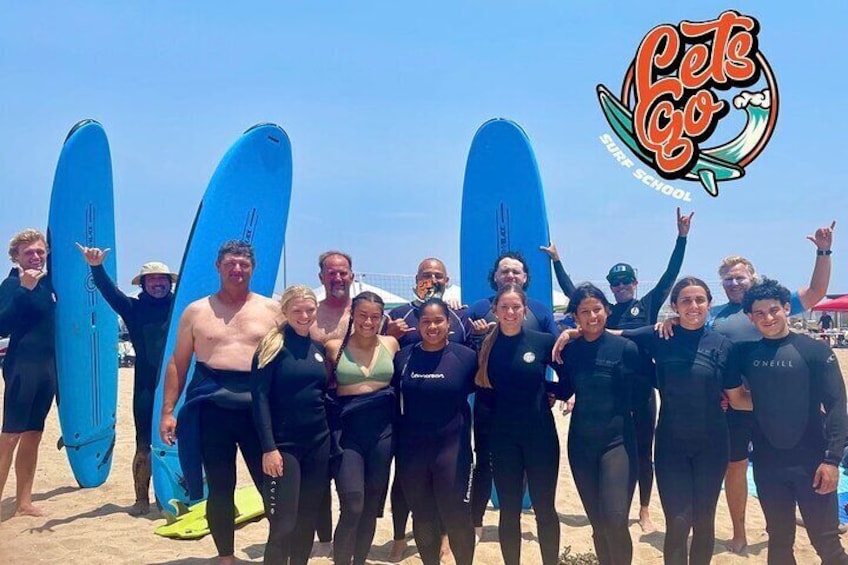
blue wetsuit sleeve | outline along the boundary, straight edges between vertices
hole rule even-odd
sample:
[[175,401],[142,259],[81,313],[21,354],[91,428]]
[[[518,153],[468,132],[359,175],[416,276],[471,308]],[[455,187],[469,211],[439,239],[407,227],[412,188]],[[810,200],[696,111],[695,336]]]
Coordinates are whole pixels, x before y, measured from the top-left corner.
[[276,448],[276,443],[274,439],[272,417],[270,410],[269,394],[277,363],[273,360],[262,368],[258,369],[258,358],[255,354],[252,364],[251,377],[252,409],[253,416],[263,453],[273,452]]
[[655,322],[663,303],[669,295],[682,266],[685,253],[686,243],[686,237],[677,236],[675,246],[666,269],[655,287],[642,298],[643,304],[647,304],[650,315],[650,321]]
[[543,303],[536,301],[528,301],[528,305],[539,322],[540,327],[540,331],[547,333],[556,337],[558,337],[560,333],[553,318],[553,314]]
[[790,299],[790,316],[796,315],[806,311],[802,303],[799,295],[797,291],[792,292]]
[[117,313],[127,322],[132,316],[132,299],[121,292],[107,274],[105,268],[101,265],[90,267],[94,283],[104,298],[111,307]]
[[557,260],[552,262],[552,264],[557,281],[561,289],[566,296],[570,298],[573,294],[576,288],[573,282],[567,274],[561,261]]
[[846,412],[846,394],[845,387],[838,361],[832,350],[822,342],[814,342],[816,352],[810,367],[813,379],[819,380],[819,387],[822,393],[821,401],[825,412],[825,436],[828,453],[823,454],[823,459],[829,463],[838,464],[841,458],[848,434],[848,412]]

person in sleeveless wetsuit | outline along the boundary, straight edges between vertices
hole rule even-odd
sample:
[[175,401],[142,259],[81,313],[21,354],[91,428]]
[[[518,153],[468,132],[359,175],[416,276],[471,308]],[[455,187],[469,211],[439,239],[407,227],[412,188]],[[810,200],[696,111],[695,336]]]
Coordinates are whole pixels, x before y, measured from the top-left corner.
[[506,565],[520,564],[521,527],[520,523],[525,475],[536,520],[538,537],[543,565],[556,565],[559,557],[560,526],[555,504],[560,448],[548,393],[553,393],[553,384],[546,381],[547,368],[552,367],[561,374],[561,366],[553,362],[551,354],[555,339],[552,334],[523,329],[522,323],[527,312],[526,296],[519,286],[507,283],[495,296],[493,304],[498,323],[482,343],[479,355],[479,367],[475,382],[479,387],[492,389],[494,398],[491,416],[491,455],[493,476],[500,502],[498,534],[503,558]]
[[35,229],[26,229],[15,235],[9,244],[9,256],[15,266],[0,286],[0,336],[11,338],[3,366],[4,394],[2,430],[0,434],[0,493],[1,497],[14,458],[16,475],[16,492],[15,515],[41,516],[43,512],[32,503],[32,495],[38,452],[46,418],[56,393],[55,338],[55,295],[46,269],[48,250],[45,236]]
[[[473,407],[475,463],[472,492],[472,514],[478,539],[482,532],[482,520],[492,492],[491,443],[492,413],[494,401],[494,392],[485,388],[478,388],[475,394]],[[498,292],[508,285],[514,284],[525,290],[529,286],[530,276],[529,269],[522,255],[516,252],[507,252],[497,258],[489,275],[490,284],[494,291]],[[494,296],[477,301],[471,305],[466,314],[472,329],[472,344],[477,348],[497,321],[493,309]],[[528,296],[523,327],[528,330],[547,333],[557,337],[559,332],[550,309],[540,302]]]
[[447,536],[457,565],[471,565],[474,552],[474,529],[471,516],[470,495],[472,463],[471,440],[471,417],[468,396],[473,390],[477,363],[476,353],[471,349],[449,340],[450,310],[439,298],[429,298],[420,307],[417,324],[422,341],[404,347],[395,359],[395,385],[398,392],[400,411],[398,425],[397,474],[413,514],[413,533],[424,565],[437,565],[440,561],[440,542],[442,525]]
[[751,391],[754,417],[752,458],[754,477],[768,532],[768,564],[773,565],[796,564],[793,549],[796,528],[795,517],[796,504],[800,509],[810,541],[824,564],[847,564],[848,559],[840,541],[836,490],[839,477],[839,463],[848,432],[845,385],[834,353],[826,343],[789,331],[790,292],[775,281],[766,279],[745,292],[742,306],[763,338],[755,342],[745,342],[736,347],[731,364],[746,380]]
[[568,453],[572,474],[585,510],[592,526],[595,550],[601,565],[619,565],[632,563],[632,543],[628,527],[628,515],[637,477],[637,461],[635,431],[632,413],[632,392],[639,379],[648,379],[638,349],[632,341],[606,332],[605,325],[610,306],[603,292],[587,282],[576,288],[568,307],[579,325],[580,337],[569,344],[562,355],[564,378],[557,384],[557,397],[565,400],[573,394],[580,395],[580,402],[575,404],[569,430]]
[[[653,289],[640,298],[635,298],[639,283],[634,267],[625,263],[618,263],[611,268],[606,278],[616,300],[607,319],[607,327],[611,329],[633,329],[656,323],[661,306],[667,298],[682,265],[689,231],[694,212],[684,216],[677,207],[677,226],[678,236],[666,269]],[[656,397],[652,387],[644,387],[634,390],[634,419],[638,457],[638,479],[640,498],[640,525],[646,534],[655,529],[650,517],[649,505],[654,479],[653,446],[657,413]],[[551,257],[557,280],[563,292],[570,298],[576,287],[562,265],[556,247],[552,245],[540,248]],[[639,382],[648,382],[653,379],[654,368],[648,358],[640,364],[649,372]]]
[[330,436],[323,399],[328,389],[324,347],[310,339],[310,327],[316,322],[317,298],[309,287],[296,285],[286,289],[279,300],[286,320],[268,333],[260,344],[253,362],[251,381],[253,415],[263,453],[263,496],[270,527],[264,557],[265,564],[307,564],[313,545],[313,537],[320,507],[316,502],[322,498],[325,485],[329,478]]
[[130,515],[140,516],[149,513],[149,486],[151,475],[151,459],[150,455],[154,397],[159,375],[174,295],[171,288],[178,278],[164,263],[150,262],[143,265],[140,272],[132,281],[132,285],[139,285],[142,290],[138,297],[129,297],[122,292],[109,277],[103,265],[109,249],[88,248],[76,243],[90,268],[94,284],[112,308],[125,321],[136,356],[133,392],[133,415],[136,432],[136,450],[132,464],[135,495],[135,502],[129,511]]
[[[262,489],[262,450],[252,416],[251,365],[258,345],[265,335],[281,322],[280,303],[250,291],[250,280],[257,262],[250,243],[233,240],[224,243],[219,249],[215,265],[222,285],[217,292],[189,304],[180,317],[174,354],[168,363],[165,375],[164,396],[159,426],[160,437],[171,446],[179,440],[179,458],[190,500],[199,501],[204,493],[203,474],[205,469],[208,494],[206,509],[208,523],[218,554],[218,563],[224,565],[236,562],[234,554],[234,527],[235,511],[233,501],[236,484],[236,455],[239,448],[256,487]],[[192,358],[196,360],[195,373],[186,391],[185,402],[176,419],[173,410],[186,383],[188,369]]]
[[335,479],[341,510],[333,541],[334,562],[341,565],[365,563],[376,530],[376,521],[388,483],[393,452],[393,422],[396,411],[394,389],[390,386],[394,371],[393,359],[399,348],[396,338],[378,335],[383,317],[383,301],[377,294],[367,291],[357,295],[352,301],[350,321],[344,340],[330,340],[326,344],[327,357],[331,359],[341,420],[341,434],[339,440],[342,453],[338,471]]

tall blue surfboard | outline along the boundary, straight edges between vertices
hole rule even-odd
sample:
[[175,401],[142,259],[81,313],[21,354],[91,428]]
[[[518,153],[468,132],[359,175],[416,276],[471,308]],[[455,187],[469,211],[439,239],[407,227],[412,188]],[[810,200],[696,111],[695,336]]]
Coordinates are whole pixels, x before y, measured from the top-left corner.
[[[526,260],[531,277],[527,294],[552,309],[552,281],[550,259],[538,248],[550,242],[548,223],[542,184],[536,160],[528,138],[520,126],[509,120],[493,119],[483,124],[475,134],[468,157],[463,188],[460,237],[460,269],[462,302],[470,304],[495,294],[489,282],[489,274],[498,256],[509,251],[519,251]],[[530,508],[529,496],[525,493],[524,508]],[[497,496],[493,489],[493,503],[497,507]]]
[[58,407],[63,443],[75,478],[81,487],[95,487],[101,485],[109,475],[115,438],[118,374],[118,318],[94,286],[90,270],[75,244],[112,249],[103,265],[113,281],[116,276],[113,187],[110,151],[103,127],[94,120],[84,120],[74,126],[65,140],[56,169],[49,208],[48,235],[50,250],[48,268],[56,295],[56,353],[58,384]]
[[[252,242],[255,251],[256,269],[251,280],[251,290],[270,297],[273,292],[284,242],[290,200],[292,176],[291,144],[287,135],[278,125],[261,124],[248,129],[224,156],[215,171],[199,206],[183,257],[155,399],[153,417],[152,457],[154,490],[161,510],[169,515],[178,513],[178,504],[189,505],[188,495],[178,456],[179,438],[176,446],[168,446],[159,437],[158,428],[163,400],[166,366],[174,351],[179,320],[184,310],[191,302],[214,293],[220,288],[220,279],[215,267],[218,249],[223,242],[234,239]],[[185,398],[183,393],[175,410],[176,415]],[[187,386],[194,372],[190,369],[186,380]]]

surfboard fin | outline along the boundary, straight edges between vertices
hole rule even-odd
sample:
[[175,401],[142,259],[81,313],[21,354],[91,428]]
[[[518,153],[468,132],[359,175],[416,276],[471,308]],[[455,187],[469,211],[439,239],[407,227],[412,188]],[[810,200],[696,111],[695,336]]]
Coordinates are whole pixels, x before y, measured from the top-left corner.
[[65,446],[64,440],[61,436],[57,441],[57,442],[56,446],[57,450],[62,450]]

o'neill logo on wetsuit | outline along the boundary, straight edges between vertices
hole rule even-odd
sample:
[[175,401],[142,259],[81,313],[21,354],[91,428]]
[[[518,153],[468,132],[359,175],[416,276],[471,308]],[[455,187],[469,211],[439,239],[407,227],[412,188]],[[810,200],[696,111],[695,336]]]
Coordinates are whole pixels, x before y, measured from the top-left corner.
[[[597,94],[605,117],[617,138],[642,162],[662,179],[700,182],[710,196],[718,197],[718,182],[738,179],[744,176],[746,167],[759,156],[773,134],[778,114],[778,89],[772,69],[759,48],[758,35],[761,26],[755,18],[728,9],[716,19],[702,22],[682,21],[677,25],[665,24],[656,26],[643,38],[625,75],[618,99],[603,83],[597,86]],[[715,146],[703,147],[726,116],[741,122],[731,114],[731,103],[737,112],[744,111],[745,125],[733,139]],[[632,175],[644,184],[666,195],[686,201],[691,200],[690,193],[667,184],[638,167]],[[599,137],[614,158],[624,167],[632,169],[633,163],[608,133]],[[728,95],[731,89],[736,90],[730,101],[719,98],[719,92]]]
[[753,360],[753,367],[779,367],[794,368],[791,360],[767,360]]

